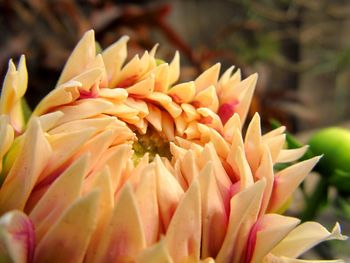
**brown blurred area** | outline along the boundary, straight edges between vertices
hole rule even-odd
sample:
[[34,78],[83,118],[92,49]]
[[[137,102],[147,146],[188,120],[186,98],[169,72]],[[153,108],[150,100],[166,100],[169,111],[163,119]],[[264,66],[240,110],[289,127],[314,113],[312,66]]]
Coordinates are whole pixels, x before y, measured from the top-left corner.
[[259,72],[259,79],[250,114],[259,111],[268,128],[268,120],[274,118],[288,126],[289,130],[294,132],[343,122],[350,119],[350,30],[350,2],[345,0],[321,0],[317,1],[299,0],[267,0],[253,1],[225,0],[218,1],[202,0],[164,1],[60,0],[45,1],[37,0],[0,0],[0,74],[2,80],[6,72],[8,59],[13,58],[15,62],[22,53],[26,55],[29,74],[29,85],[26,97],[32,107],[53,88],[68,56],[84,32],[91,28],[95,30],[96,39],[103,49],[123,35],[130,35],[129,56],[152,48],[155,43],[160,43],[158,57],[167,60],[171,59],[175,50],[180,50],[182,61],[182,80],[193,79],[203,70],[217,62],[222,62],[222,71],[233,65],[241,69],[244,77],[254,72]]

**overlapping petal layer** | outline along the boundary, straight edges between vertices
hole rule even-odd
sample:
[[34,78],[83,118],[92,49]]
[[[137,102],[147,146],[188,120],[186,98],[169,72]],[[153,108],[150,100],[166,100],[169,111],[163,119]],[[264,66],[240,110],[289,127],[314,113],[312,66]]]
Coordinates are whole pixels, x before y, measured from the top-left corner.
[[[24,94],[27,76],[23,57],[17,70],[12,63],[3,87],[0,103],[0,157],[2,162],[0,197],[0,210],[3,215],[0,220],[0,257],[17,262],[285,262],[299,262],[296,258],[318,242],[331,238],[344,239],[337,225],[331,234],[317,223],[305,223],[298,226],[300,220],[277,213],[318,161],[318,157],[297,163],[307,148],[289,150],[284,148],[285,138],[283,127],[262,135],[258,113],[251,119],[246,132],[242,135],[242,126],[245,121],[257,78],[255,74],[243,80],[239,70],[228,69],[219,79],[220,64],[215,65],[190,82],[176,83],[179,77],[179,56],[177,52],[170,64],[155,59],[156,48],[126,62],[128,37],[124,37],[100,54],[96,54],[94,32],[89,30],[77,45],[67,63],[55,89],[38,104],[27,123],[23,121],[18,104]],[[273,170],[276,163],[296,162],[278,173]]]

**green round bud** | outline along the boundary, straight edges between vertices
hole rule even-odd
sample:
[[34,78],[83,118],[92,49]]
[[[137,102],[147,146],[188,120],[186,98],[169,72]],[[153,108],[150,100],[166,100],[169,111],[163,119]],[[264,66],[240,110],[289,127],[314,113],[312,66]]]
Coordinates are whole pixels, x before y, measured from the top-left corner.
[[346,173],[350,173],[350,131],[346,129],[337,127],[331,127],[329,128],[323,129],[316,133],[312,136],[309,142],[310,148],[313,154],[318,155],[325,155],[321,159],[316,168],[316,170],[324,176],[331,176],[336,170],[340,170]]

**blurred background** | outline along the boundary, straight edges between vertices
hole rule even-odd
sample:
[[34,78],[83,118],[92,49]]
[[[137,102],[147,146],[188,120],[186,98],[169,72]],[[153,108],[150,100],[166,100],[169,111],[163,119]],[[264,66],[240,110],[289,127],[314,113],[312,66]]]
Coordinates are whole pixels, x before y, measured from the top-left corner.
[[[222,71],[233,65],[241,69],[244,77],[254,72],[259,72],[259,78],[251,110],[251,114],[257,111],[261,114],[265,130],[272,129],[269,120],[274,119],[287,126],[289,131],[305,142],[315,130],[331,125],[348,126],[350,117],[350,0],[320,0],[316,1],[300,0],[182,0],[144,1],[60,0],[45,1],[37,0],[0,0],[0,78],[2,82],[7,69],[8,60],[12,58],[16,61],[22,53],[26,55],[29,74],[29,85],[26,97],[32,107],[54,87],[66,60],[77,42],[86,30],[93,28],[99,45],[104,48],[116,41],[121,35],[129,35],[129,57],[146,49],[150,50],[156,42],[161,44],[157,56],[167,61],[171,59],[176,49],[181,52],[182,80],[193,79],[202,71],[217,62],[222,62]],[[340,219],[345,226],[345,234],[350,234],[349,218],[337,212],[337,208],[328,207],[316,215],[329,225]],[[320,258],[325,256],[322,251],[348,256],[344,243],[319,248],[317,253]],[[300,206],[298,202],[291,213],[298,213]],[[347,191],[344,201],[349,202],[349,195]],[[338,198],[337,193],[333,194],[333,198]],[[347,208],[350,216],[350,204]],[[333,188],[329,192],[336,192]]]

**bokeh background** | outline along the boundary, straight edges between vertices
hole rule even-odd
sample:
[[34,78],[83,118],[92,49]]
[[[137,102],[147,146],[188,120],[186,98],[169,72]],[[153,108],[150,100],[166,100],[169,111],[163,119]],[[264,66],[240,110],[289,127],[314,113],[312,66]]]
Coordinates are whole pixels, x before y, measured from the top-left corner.
[[[233,65],[242,70],[243,77],[258,71],[259,78],[251,110],[251,115],[258,111],[262,117],[264,129],[271,129],[270,119],[275,119],[287,126],[289,131],[305,142],[312,132],[325,126],[336,125],[349,127],[350,113],[350,0],[320,0],[316,1],[302,0],[176,0],[149,1],[55,0],[50,1],[34,0],[0,0],[0,78],[2,82],[7,69],[8,59],[13,58],[16,62],[21,54],[26,54],[29,75],[29,85],[26,98],[31,108],[46,94],[53,89],[66,60],[77,42],[86,30],[94,29],[97,40],[101,48],[105,48],[123,35],[129,35],[129,58],[145,49],[150,50],[156,43],[160,43],[158,57],[170,61],[176,49],[181,52],[182,80],[194,79],[202,70],[217,62],[222,62],[222,71]],[[345,234],[349,234],[349,220],[338,214],[336,209],[328,207],[317,217],[329,226],[337,219],[343,222]],[[350,242],[319,247],[316,252],[320,259],[328,254],[349,257],[349,252],[346,248]],[[302,205],[302,198],[293,206],[291,213],[297,213]]]

